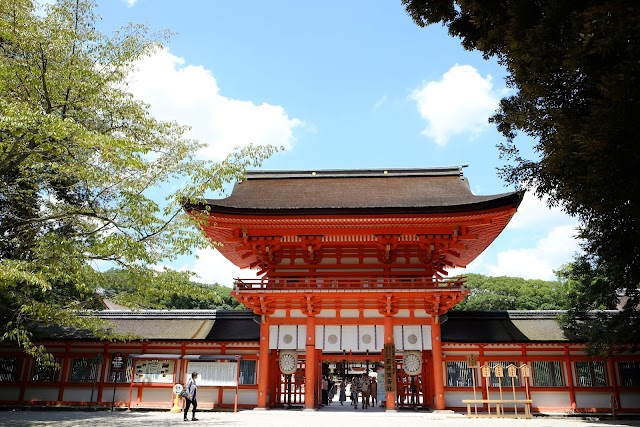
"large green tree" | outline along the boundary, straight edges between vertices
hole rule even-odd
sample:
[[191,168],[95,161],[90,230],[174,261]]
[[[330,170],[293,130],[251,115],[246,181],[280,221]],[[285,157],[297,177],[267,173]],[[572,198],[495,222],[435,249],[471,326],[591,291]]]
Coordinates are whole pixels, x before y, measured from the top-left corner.
[[502,276],[495,277],[472,273],[467,275],[467,281],[465,285],[471,291],[465,300],[456,306],[453,310],[563,310],[568,308],[567,301],[567,289],[563,283],[556,281],[549,281]]
[[231,295],[231,288],[225,287],[218,284],[204,284],[193,282],[191,273],[167,269],[161,272],[150,271],[143,275],[120,269],[110,269],[102,274],[101,291],[104,298],[121,305],[134,309],[142,308],[151,309],[229,309],[233,310],[246,308]]
[[[506,164],[501,173],[508,183],[531,189],[539,196],[547,195],[550,205],[558,205],[581,220],[580,237],[584,239],[585,257],[576,260],[579,272],[574,279],[583,283],[573,290],[586,293],[583,298],[573,298],[569,322],[577,326],[591,323],[595,330],[612,330],[606,337],[609,344],[597,347],[604,353],[618,345],[639,345],[640,334],[627,334],[615,326],[625,321],[635,331],[640,330],[640,189],[640,176],[636,169],[640,159],[640,5],[636,0],[457,0],[401,0],[409,14],[418,25],[441,24],[447,26],[450,34],[460,38],[465,49],[481,51],[486,58],[495,57],[508,71],[507,84],[515,93],[501,100],[498,110],[491,120],[507,139],[499,147]],[[626,296],[626,304],[620,313],[586,319],[582,313],[600,307],[600,301],[607,300],[611,309],[617,293]],[[522,155],[518,133],[529,135],[535,142],[533,158]]]
[[[181,201],[222,189],[228,183],[241,178],[249,165],[257,166],[274,151],[274,147],[249,147],[238,150],[223,161],[216,163],[199,160],[195,155],[201,143],[185,138],[185,126],[153,119],[146,105],[127,92],[126,79],[134,64],[160,47],[166,35],[150,33],[145,26],[130,25],[108,36],[95,29],[94,2],[87,0],[58,0],[55,4],[42,7],[29,0],[0,0],[0,342],[19,344],[29,353],[41,358],[47,352],[34,344],[34,325],[55,324],[100,329],[96,319],[80,315],[84,310],[99,307],[95,292],[103,277],[95,269],[97,263],[111,263],[126,271],[130,277],[151,277],[154,265],[207,245],[203,235],[181,209]],[[136,280],[140,286],[152,281]]]

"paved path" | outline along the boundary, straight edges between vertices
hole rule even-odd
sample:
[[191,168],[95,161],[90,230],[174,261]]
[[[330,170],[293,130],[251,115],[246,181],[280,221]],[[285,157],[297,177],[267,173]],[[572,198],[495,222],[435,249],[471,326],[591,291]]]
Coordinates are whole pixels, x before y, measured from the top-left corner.
[[165,412],[88,412],[65,410],[0,411],[0,426],[54,426],[69,427],[73,426],[98,427],[104,426],[129,427],[192,426],[269,427],[339,427],[343,426],[390,427],[416,427],[420,426],[435,427],[582,427],[628,426],[640,427],[640,419],[630,420],[599,420],[597,416],[586,418],[536,417],[532,420],[517,419],[472,419],[453,413],[444,414],[425,412],[402,411],[395,413],[368,410],[354,409],[346,405],[342,407],[332,407],[310,412],[298,410],[272,410],[264,411],[248,410],[237,413],[209,412],[197,413],[199,421],[186,423],[182,421],[182,415]]

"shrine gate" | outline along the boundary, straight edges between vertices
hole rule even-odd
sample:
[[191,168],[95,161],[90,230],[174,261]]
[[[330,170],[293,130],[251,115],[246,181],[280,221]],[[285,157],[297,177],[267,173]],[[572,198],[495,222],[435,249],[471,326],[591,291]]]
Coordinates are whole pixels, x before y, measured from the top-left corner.
[[465,278],[448,278],[447,269],[465,267],[485,250],[504,228],[515,213],[522,199],[523,192],[484,196],[473,195],[460,167],[422,169],[283,171],[249,172],[244,181],[237,183],[229,197],[184,205],[187,211],[202,220],[202,227],[208,238],[221,243],[220,252],[238,267],[258,270],[258,279],[236,279],[233,295],[255,313],[260,324],[257,408],[286,404],[303,404],[307,410],[318,406],[323,367],[334,366],[342,375],[384,367],[384,378],[379,378],[379,386],[386,389],[386,409],[391,410],[406,401],[402,395],[416,392],[419,382],[419,398],[425,405],[439,409],[445,409],[441,339],[441,317],[466,297]]

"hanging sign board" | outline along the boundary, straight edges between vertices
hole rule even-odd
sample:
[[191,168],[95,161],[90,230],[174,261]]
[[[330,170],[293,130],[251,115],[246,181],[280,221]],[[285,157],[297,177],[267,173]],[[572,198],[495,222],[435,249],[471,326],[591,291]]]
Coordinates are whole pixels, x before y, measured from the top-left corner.
[[475,354],[468,354],[467,357],[467,362],[468,368],[478,368],[478,361],[477,357],[479,357]]
[[385,377],[385,390],[388,392],[396,392],[396,372],[395,349],[395,344],[384,344],[384,359],[385,365],[384,369]]
[[122,353],[118,352],[113,355],[111,362],[111,372],[122,372],[124,363],[124,356]]
[[482,376],[485,378],[487,378],[491,376],[491,370],[490,366],[485,364],[481,368]]
[[153,383],[173,383],[174,379],[174,372],[175,360],[137,360],[135,368],[134,382]]

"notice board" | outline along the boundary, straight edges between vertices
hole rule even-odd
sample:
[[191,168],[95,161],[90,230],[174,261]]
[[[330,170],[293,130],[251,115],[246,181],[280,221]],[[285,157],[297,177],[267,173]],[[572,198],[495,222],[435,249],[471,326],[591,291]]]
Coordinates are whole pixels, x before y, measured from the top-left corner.
[[237,386],[238,362],[234,361],[232,362],[226,361],[222,362],[214,361],[190,361],[188,365],[188,370],[189,374],[193,372],[198,372],[199,376],[197,382],[198,385],[209,386]]

